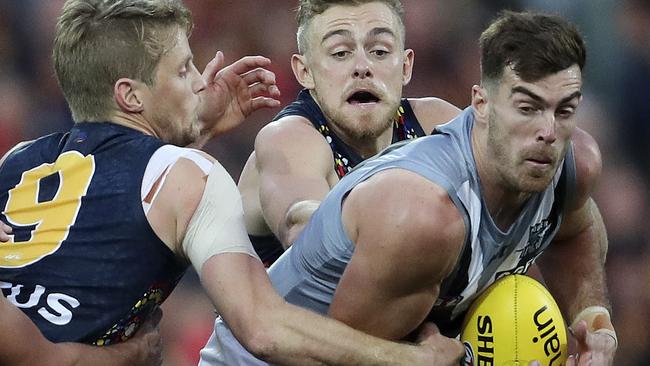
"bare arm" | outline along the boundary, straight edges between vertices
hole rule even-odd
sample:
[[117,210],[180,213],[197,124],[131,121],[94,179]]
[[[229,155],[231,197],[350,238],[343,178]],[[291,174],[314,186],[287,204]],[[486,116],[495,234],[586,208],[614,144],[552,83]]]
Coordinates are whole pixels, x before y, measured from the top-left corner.
[[266,126],[258,135],[255,144],[257,170],[259,174],[259,196],[262,213],[271,230],[286,247],[290,246],[293,240],[306,224],[321,200],[338,180],[333,170],[332,155],[330,148],[320,134],[301,117],[289,117]]
[[[256,152],[254,151],[249,157],[242,171],[238,185],[242,198],[247,234],[261,236],[275,235],[267,223],[262,208],[260,200],[260,189],[261,179],[258,170]],[[300,232],[320,203],[320,200],[300,200],[289,206],[285,215],[284,221],[285,223],[279,235],[285,239],[285,249],[292,243]],[[271,201],[271,205],[277,202]]]
[[100,366],[157,365],[161,364],[161,351],[160,336],[158,332],[158,319],[154,319],[145,324],[135,337],[125,343],[106,347],[99,347],[76,343],[53,343],[46,339],[30,319],[20,310],[11,304],[4,296],[0,296],[0,359],[0,364],[8,366],[49,365],[74,366]]
[[563,224],[563,231],[540,259],[540,266],[546,281],[568,320],[571,321],[580,311],[588,306],[597,306],[610,307],[607,297],[604,270],[605,254],[607,250],[607,238],[602,218],[594,201],[590,197],[581,208],[572,212],[566,219],[566,224]]
[[209,259],[204,266],[201,274],[202,282],[208,293],[215,302],[217,309],[242,345],[257,357],[273,364],[292,365],[419,365],[431,364],[435,356],[432,340],[442,337],[438,334],[431,333],[424,344],[419,347],[413,345],[390,342],[369,336],[336,321],[288,304],[275,293],[262,265],[258,260],[244,254],[227,253],[215,256]]
[[458,115],[462,111],[452,104],[439,98],[431,97],[427,97],[425,98],[409,98],[409,101],[416,116],[426,134],[430,134],[436,126],[446,123]]
[[[608,245],[605,227],[599,211],[590,195],[600,174],[601,168],[600,152],[594,140],[585,131],[577,130],[573,137],[577,172],[577,194],[554,241],[540,258],[539,265],[545,280],[567,319],[571,324],[579,344],[580,355],[590,355],[595,365],[611,365],[616,347],[614,328],[607,310],[610,306],[607,294],[604,268]],[[582,312],[588,308],[596,311]]]
[[12,235],[12,228],[4,223],[0,221],[0,242],[7,242],[10,238],[11,233]]
[[[413,365],[430,364],[435,355],[430,339],[441,336],[431,333],[422,346],[395,343],[371,337],[335,321],[288,304],[276,294],[272,287],[262,263],[252,255],[225,251],[210,255],[202,263],[196,253],[185,253],[199,270],[203,285],[218,311],[244,346],[256,356],[270,362],[291,365],[317,365],[324,364],[347,365]],[[218,248],[229,248],[231,239],[239,244],[239,250],[245,243],[249,253],[253,252],[244,228],[242,204],[237,200],[238,193],[232,179],[223,172],[218,175],[211,173],[206,184],[204,174],[189,162],[180,160],[172,169],[150,213],[156,210],[159,220],[153,220],[155,230],[161,226],[174,228],[171,232],[167,233],[165,239],[183,241],[182,247],[176,242],[177,251],[188,250],[183,237],[197,229],[193,216],[195,212],[204,213],[212,210],[206,208],[206,200],[202,190],[207,189],[216,205],[227,205],[230,209],[224,213],[215,213],[220,219],[198,227],[213,235],[197,235],[191,237],[202,239]],[[168,192],[175,193],[174,199],[160,199],[167,196]],[[215,189],[215,179],[222,179],[219,189]],[[206,243],[194,242],[192,246],[201,247]],[[220,239],[216,242],[211,241],[214,236]],[[159,219],[164,217],[168,219],[166,223]]]
[[[343,219],[347,230],[355,244],[355,251],[340,281],[330,308],[330,315],[357,329],[388,339],[401,339],[417,328],[426,318],[439,294],[441,283],[456,263],[464,238],[464,223],[458,211],[442,188],[436,186],[415,173],[397,169],[393,169],[376,175],[358,186],[350,193],[343,206]],[[455,362],[462,347],[453,340],[443,337],[438,344],[439,361],[445,364]],[[408,192],[409,204],[404,205],[404,192]]]

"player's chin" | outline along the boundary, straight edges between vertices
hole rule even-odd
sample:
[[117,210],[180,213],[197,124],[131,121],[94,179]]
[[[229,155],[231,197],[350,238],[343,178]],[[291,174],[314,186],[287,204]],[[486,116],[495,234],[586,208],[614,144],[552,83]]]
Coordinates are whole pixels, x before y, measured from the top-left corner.
[[538,178],[534,179],[525,179],[520,182],[519,189],[520,191],[530,193],[537,193],[545,191],[548,187],[550,183],[550,179]]
[[201,124],[196,119],[187,129],[182,135],[179,142],[178,146],[186,146],[191,144],[197,141],[201,134]]
[[541,192],[546,190],[551,183],[554,176],[554,171],[550,170],[543,171],[535,170],[531,171],[527,171],[519,175],[519,190],[523,192]]

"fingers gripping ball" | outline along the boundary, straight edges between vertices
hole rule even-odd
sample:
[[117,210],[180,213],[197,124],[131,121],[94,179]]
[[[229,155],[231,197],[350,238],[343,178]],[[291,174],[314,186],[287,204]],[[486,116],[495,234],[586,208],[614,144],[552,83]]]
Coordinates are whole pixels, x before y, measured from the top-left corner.
[[544,366],[564,366],[568,355],[566,327],[558,306],[548,291],[541,284],[529,277],[522,275],[508,275],[495,282],[473,302],[465,318],[460,337],[466,348],[464,365],[481,366],[527,366],[530,361],[537,360]]

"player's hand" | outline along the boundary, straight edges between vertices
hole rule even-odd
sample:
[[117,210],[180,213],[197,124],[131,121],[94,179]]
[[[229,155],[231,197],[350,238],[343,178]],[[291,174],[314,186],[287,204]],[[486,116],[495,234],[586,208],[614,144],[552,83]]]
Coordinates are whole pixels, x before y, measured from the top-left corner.
[[422,360],[415,364],[424,365],[457,366],[465,353],[465,349],[461,342],[455,339],[449,338],[441,334],[437,326],[432,323],[426,323],[419,329],[418,340],[419,348],[421,359]]
[[585,365],[596,366],[609,366],[613,364],[614,357],[617,346],[616,340],[610,333],[608,329],[599,328],[595,330],[588,330],[587,321],[581,320],[570,328],[571,331],[577,342],[578,355],[567,361],[567,366],[581,366]]
[[281,95],[276,83],[275,74],[265,68],[271,64],[270,59],[260,56],[250,56],[244,57],[230,65],[224,66],[225,62],[223,53],[219,51],[216,55],[207,65],[202,75],[207,86],[201,93],[201,107],[199,118],[204,123],[202,134],[211,137],[231,129],[236,126],[257,109],[276,107],[280,106],[280,101],[276,99]]
[[285,221],[283,225],[280,225],[279,230],[278,237],[282,245],[285,250],[290,247],[297,238],[309,221],[310,218],[320,205],[321,201],[319,200],[303,200],[295,203],[290,206],[285,216]]
[[4,223],[0,221],[0,242],[7,242],[10,238],[9,234],[12,234],[12,228]]
[[127,355],[129,365],[140,366],[148,366],[153,365],[158,366],[162,364],[162,341],[159,328],[159,323],[162,316],[162,310],[157,309],[141,326],[133,337],[126,342],[114,345],[108,347],[117,352],[124,352],[123,355]]

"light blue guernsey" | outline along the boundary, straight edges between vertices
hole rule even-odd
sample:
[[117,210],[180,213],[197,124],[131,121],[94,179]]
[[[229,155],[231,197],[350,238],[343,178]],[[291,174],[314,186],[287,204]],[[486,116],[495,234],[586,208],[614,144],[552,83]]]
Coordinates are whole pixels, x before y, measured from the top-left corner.
[[[450,336],[456,336],[465,312],[475,297],[498,278],[509,273],[523,273],[550,243],[558,230],[564,214],[564,209],[575,192],[575,165],[572,146],[548,188],[531,196],[507,232],[500,230],[494,223],[482,198],[481,187],[472,152],[471,133],[474,121],[473,109],[469,107],[455,119],[439,127],[434,135],[391,147],[380,155],[361,164],[339,182],[324,200],[295,243],[268,269],[274,287],[288,302],[326,314],[339,281],[356,248],[346,233],[341,219],[342,205],[348,193],[357,185],[379,172],[389,169],[404,169],[420,175],[445,189],[465,220],[466,231],[464,248],[456,267],[442,285],[440,295],[429,316],[429,320],[435,322],[444,334]],[[217,322],[216,333],[223,337],[219,352],[240,354],[244,350],[228,343],[229,336],[226,324]]]

